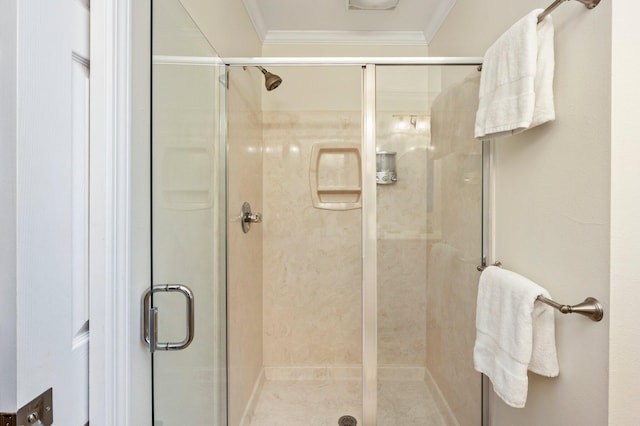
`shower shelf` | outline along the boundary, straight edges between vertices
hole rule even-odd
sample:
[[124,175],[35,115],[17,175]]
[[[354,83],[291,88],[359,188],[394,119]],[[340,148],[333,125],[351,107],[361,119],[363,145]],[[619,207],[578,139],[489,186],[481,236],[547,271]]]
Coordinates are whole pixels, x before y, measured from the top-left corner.
[[331,210],[347,210],[361,208],[361,161],[359,144],[349,143],[342,141],[324,142],[314,143],[312,147],[309,171],[310,185],[312,203],[315,208]]
[[361,188],[359,187],[320,187],[316,190],[321,193],[359,193],[361,192]]

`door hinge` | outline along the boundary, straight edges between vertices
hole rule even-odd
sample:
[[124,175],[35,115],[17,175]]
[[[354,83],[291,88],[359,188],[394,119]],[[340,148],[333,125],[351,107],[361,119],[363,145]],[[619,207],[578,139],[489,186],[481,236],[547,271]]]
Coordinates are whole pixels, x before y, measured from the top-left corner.
[[44,426],[51,426],[53,422],[52,388],[49,389],[18,410],[18,413],[0,413],[0,426],[27,426],[39,423]]
[[0,425],[3,426],[15,426],[16,424],[16,414],[14,413],[0,413]]

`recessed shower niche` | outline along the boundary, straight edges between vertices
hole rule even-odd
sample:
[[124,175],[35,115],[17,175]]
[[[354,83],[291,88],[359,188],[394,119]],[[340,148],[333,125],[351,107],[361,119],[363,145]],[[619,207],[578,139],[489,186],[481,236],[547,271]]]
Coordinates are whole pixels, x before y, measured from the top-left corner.
[[334,210],[347,210],[361,208],[361,160],[359,144],[335,141],[337,142],[327,142],[315,143],[312,147],[309,172],[310,176],[310,186],[312,202],[315,208]]

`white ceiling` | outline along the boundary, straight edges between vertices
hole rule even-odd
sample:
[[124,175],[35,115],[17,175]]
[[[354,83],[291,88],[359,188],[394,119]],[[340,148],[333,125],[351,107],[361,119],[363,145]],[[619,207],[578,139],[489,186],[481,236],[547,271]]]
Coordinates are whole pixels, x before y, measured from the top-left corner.
[[346,0],[243,0],[258,35],[264,44],[275,43],[329,43],[428,44],[435,33],[455,3],[455,0],[400,0],[396,10],[381,11],[348,10]]

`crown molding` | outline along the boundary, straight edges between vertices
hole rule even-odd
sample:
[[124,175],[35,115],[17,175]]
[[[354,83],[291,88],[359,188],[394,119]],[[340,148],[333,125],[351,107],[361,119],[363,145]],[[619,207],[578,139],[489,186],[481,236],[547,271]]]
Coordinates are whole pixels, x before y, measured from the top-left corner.
[[420,31],[267,31],[262,44],[320,44],[343,45],[417,45],[426,46],[428,43],[424,32]]
[[267,29],[260,8],[258,4],[258,0],[243,0],[245,7],[250,19],[261,42],[264,42],[265,38],[267,34]]
[[249,17],[261,42],[265,44],[322,44],[345,45],[414,45],[427,46],[435,35],[455,4],[457,0],[443,0],[438,8],[426,18],[427,24],[422,31],[291,31],[269,30],[265,21],[259,4],[261,0],[242,0]]
[[437,32],[440,28],[442,24],[446,19],[454,6],[456,4],[456,0],[450,0],[448,1],[442,1],[439,8],[433,13],[431,18],[427,26],[425,27],[424,34],[427,43],[430,43]]

